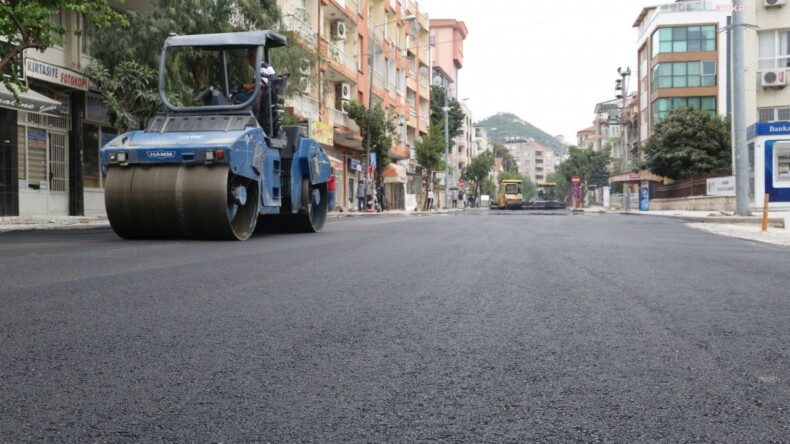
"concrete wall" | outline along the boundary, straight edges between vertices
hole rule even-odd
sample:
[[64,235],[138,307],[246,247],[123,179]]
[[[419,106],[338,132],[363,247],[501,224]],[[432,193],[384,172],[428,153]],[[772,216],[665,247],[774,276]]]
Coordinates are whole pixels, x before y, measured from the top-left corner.
[[736,200],[735,196],[700,196],[696,197],[671,199],[652,199],[649,204],[649,209],[654,211],[665,210],[692,211],[735,211],[736,205]]

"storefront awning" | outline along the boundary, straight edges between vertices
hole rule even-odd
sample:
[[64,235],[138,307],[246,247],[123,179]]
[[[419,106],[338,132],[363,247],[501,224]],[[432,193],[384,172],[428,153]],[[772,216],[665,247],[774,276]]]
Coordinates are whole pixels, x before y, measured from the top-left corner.
[[403,184],[407,183],[408,179],[406,171],[406,168],[400,165],[390,163],[386,168],[382,174],[385,183],[399,183]]
[[363,140],[362,137],[354,133],[341,131],[334,127],[334,131],[333,135],[335,144],[350,148],[361,149]]
[[340,160],[332,156],[328,156],[331,163],[331,166],[333,169],[342,171],[343,169],[343,162]]
[[61,105],[59,101],[47,97],[32,90],[24,92],[20,91],[18,95],[20,100],[19,105],[15,100],[13,93],[7,89],[4,85],[0,84],[0,107],[31,112],[58,115],[58,110]]

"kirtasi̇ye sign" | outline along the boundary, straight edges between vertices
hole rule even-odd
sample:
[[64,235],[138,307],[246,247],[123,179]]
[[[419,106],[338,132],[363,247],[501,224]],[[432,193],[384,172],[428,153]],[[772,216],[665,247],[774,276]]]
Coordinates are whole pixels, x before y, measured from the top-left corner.
[[89,90],[89,82],[88,78],[76,72],[60,67],[52,65],[29,58],[25,62],[25,72],[28,77],[45,81],[85,91]]

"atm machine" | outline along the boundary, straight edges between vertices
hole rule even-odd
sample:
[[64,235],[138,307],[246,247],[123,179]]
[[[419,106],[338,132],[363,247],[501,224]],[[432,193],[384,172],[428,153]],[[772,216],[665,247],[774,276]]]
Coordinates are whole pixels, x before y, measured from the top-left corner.
[[780,122],[758,123],[750,126],[747,130],[747,143],[749,151],[750,187],[750,206],[754,209],[761,209],[763,205],[764,195],[769,194],[769,209],[790,209],[790,121],[778,121]]

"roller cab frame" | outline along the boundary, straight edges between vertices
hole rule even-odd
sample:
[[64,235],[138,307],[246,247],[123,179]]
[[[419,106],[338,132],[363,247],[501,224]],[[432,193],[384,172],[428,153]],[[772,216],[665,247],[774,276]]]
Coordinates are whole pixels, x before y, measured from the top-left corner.
[[[164,43],[159,71],[159,92],[165,111],[150,119],[146,129],[122,134],[101,149],[102,171],[106,174],[105,199],[108,218],[114,231],[123,238],[247,239],[257,230],[275,229],[316,233],[323,227],[328,209],[327,183],[331,169],[328,156],[316,141],[307,137],[302,127],[280,127],[287,75],[271,76],[262,83],[261,61],[269,62],[269,49],[285,46],[285,37],[271,31],[248,32],[169,37]],[[247,92],[241,85],[251,78],[255,88]],[[195,67],[188,72],[177,72],[176,66]]]

